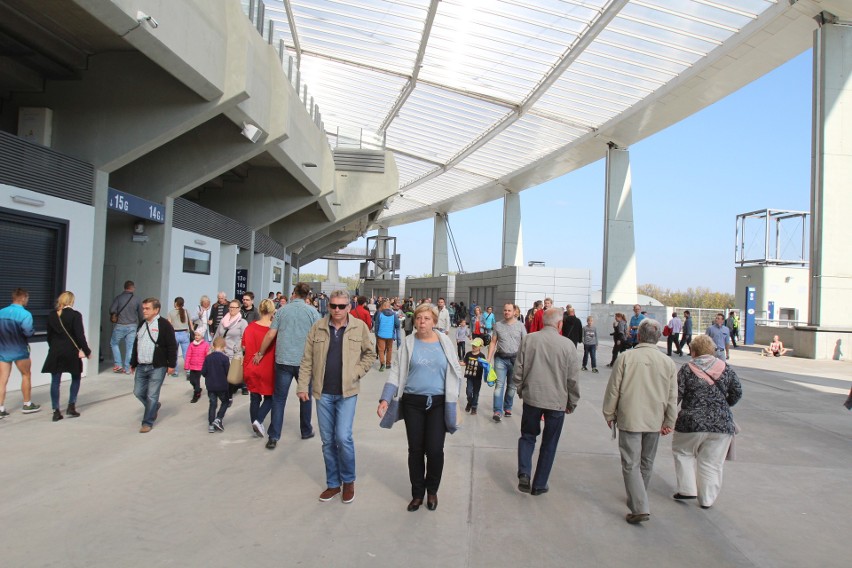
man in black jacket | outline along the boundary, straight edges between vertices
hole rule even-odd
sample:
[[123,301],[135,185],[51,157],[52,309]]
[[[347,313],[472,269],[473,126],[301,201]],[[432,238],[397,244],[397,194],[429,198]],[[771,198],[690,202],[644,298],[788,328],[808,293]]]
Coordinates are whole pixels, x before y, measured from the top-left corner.
[[135,372],[134,394],[145,408],[140,433],[150,432],[160,410],[159,395],[166,374],[173,374],[177,361],[177,345],[174,329],[168,320],[159,316],[161,305],[157,298],[147,298],[142,303],[142,312],[144,320],[137,330],[130,362],[131,371]]
[[575,315],[575,309],[569,304],[563,317],[562,329],[561,330],[562,335],[571,340],[576,348],[578,344],[582,339],[583,322]]

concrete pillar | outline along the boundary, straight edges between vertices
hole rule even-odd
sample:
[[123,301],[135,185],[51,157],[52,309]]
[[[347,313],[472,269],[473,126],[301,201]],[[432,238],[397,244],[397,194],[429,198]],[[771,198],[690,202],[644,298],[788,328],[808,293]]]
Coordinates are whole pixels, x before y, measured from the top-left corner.
[[284,274],[283,279],[282,290],[285,295],[289,297],[294,287],[293,280],[294,272],[293,267],[290,262],[285,263]]
[[[85,329],[88,342],[93,352],[92,361],[96,370],[101,350],[101,329],[107,330],[106,335],[111,333],[111,328],[105,319],[112,298],[107,297],[113,292],[109,290],[105,295],[103,283],[106,260],[106,247],[104,238],[95,238],[93,247],[91,284],[90,293],[90,311]],[[93,202],[95,214],[93,231],[94,235],[107,235],[107,209],[99,204],[107,203],[108,197],[109,175],[103,171],[95,170],[94,175],[94,189]],[[105,350],[104,355],[108,356],[109,352]]]
[[523,257],[522,231],[521,218],[520,194],[509,193],[504,197],[503,226],[502,267],[513,266],[523,266],[524,262]]
[[340,281],[339,274],[339,261],[330,259],[327,262],[327,281],[331,283],[337,283]]
[[448,246],[447,217],[439,213],[435,215],[434,222],[433,250],[432,271],[432,276],[439,276],[440,274],[449,272]]
[[849,263],[848,226],[852,213],[852,194],[847,189],[852,172],[852,64],[852,27],[845,25],[825,24],[815,31],[814,44],[813,147],[811,210],[810,268],[810,324],[819,327],[848,327],[852,318],[852,307],[848,300],[852,293],[852,268]]
[[602,288],[601,303],[632,304],[637,303],[637,285],[632,197],[632,185],[628,150],[615,148],[612,144],[607,152],[606,164],[605,213],[605,227],[603,257]]

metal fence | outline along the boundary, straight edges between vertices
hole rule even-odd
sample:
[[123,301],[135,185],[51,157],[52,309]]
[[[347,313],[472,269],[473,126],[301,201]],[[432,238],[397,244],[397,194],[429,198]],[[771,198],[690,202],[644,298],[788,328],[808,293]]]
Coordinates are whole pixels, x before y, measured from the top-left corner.
[[[704,332],[707,328],[711,326],[714,322],[716,314],[721,313],[727,318],[729,313],[732,311],[739,315],[742,320],[742,317],[741,310],[737,309],[713,308],[699,308],[677,307],[670,310],[677,313],[683,320],[683,312],[689,309],[693,322],[693,335],[697,335]],[[741,327],[743,323],[741,320]]]

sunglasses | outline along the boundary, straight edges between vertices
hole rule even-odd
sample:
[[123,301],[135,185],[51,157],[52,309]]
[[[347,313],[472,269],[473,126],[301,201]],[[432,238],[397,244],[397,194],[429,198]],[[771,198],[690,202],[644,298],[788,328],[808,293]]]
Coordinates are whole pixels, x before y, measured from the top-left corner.
[[347,304],[339,304],[329,303],[329,308],[331,309],[335,309],[344,310],[349,305]]

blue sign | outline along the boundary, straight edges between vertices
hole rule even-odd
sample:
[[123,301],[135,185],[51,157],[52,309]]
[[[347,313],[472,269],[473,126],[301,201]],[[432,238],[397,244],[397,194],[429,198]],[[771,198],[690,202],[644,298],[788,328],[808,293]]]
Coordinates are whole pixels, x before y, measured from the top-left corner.
[[235,291],[235,295],[234,297],[240,300],[247,290],[248,270],[239,268],[236,270]]
[[743,345],[754,345],[756,323],[755,322],[756,298],[756,287],[747,286],[746,289],[746,295],[745,316],[744,320],[745,328]]
[[165,207],[162,205],[112,188],[108,188],[108,209],[118,211],[142,219],[159,223],[165,223]]

